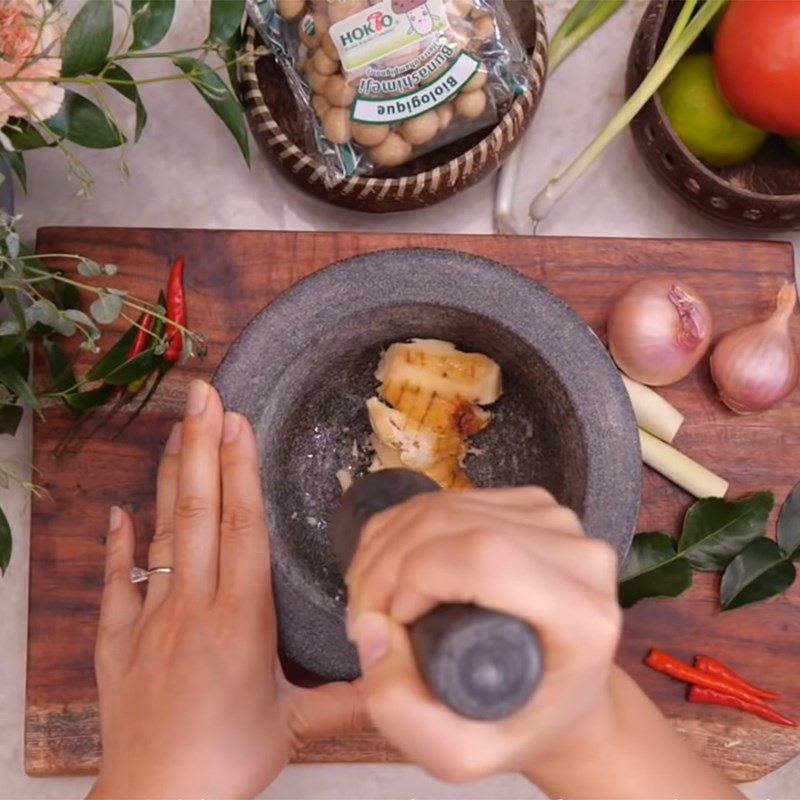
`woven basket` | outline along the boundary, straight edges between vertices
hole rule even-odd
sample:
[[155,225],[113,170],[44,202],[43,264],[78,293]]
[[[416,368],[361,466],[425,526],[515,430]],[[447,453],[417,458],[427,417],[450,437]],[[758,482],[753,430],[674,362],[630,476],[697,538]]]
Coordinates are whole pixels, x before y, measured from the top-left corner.
[[[729,226],[761,230],[785,230],[800,229],[800,161],[779,138],[773,136],[756,156],[744,164],[722,168],[712,168],[705,165],[688,150],[672,129],[657,95],[644,107],[631,124],[633,138],[649,169],[662,183],[685,202],[707,217]],[[680,9],[681,3],[668,0],[651,0],[641,20],[628,59],[626,88],[629,96],[642,81],[655,61]]]
[[[298,122],[300,116],[282,70],[271,55],[242,60],[239,76],[248,118],[254,137],[292,181],[305,191],[327,202],[360,211],[383,213],[426,207],[450,197],[476,183],[499,167],[518,142],[533,117],[539,101],[547,69],[547,42],[542,0],[515,0],[508,4],[509,11],[531,56],[530,89],[515,98],[509,109],[496,125],[428,155],[416,159],[382,177],[351,177],[332,187],[326,186],[322,178],[323,166],[302,148],[305,136]],[[245,32],[245,50],[251,57],[259,40],[255,29],[248,23]]]

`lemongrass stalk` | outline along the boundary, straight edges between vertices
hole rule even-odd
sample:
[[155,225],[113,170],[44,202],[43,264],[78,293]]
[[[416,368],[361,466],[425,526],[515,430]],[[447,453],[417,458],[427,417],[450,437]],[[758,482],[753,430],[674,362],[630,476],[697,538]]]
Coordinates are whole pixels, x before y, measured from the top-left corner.
[[696,15],[680,33],[676,35],[670,48],[664,48],[652,68],[639,86],[607,125],[566,170],[546,185],[533,200],[530,209],[530,216],[536,225],[543,220],[561,198],[605,150],[610,143],[622,132],[661,86],[681,58],[706,27],[725,0],[707,0]]
[[639,428],[639,433],[643,462],[689,493],[698,498],[715,497],[724,497],[729,487],[728,482],[668,444]]
[[522,150],[519,145],[505,161],[498,175],[494,206],[494,229],[496,233],[501,235],[520,234],[521,232],[515,220],[513,210],[513,203],[518,173],[521,165],[522,155]]
[[550,73],[583,42],[590,36],[621,8],[625,0],[578,0],[559,26],[550,43],[548,62]]
[[647,432],[668,443],[672,442],[684,421],[684,417],[678,410],[652,389],[625,376],[621,375],[624,384],[630,398],[638,426]]
[[697,4],[697,0],[683,0],[682,6],[668,37],[663,46],[663,50],[667,50],[673,46],[681,32],[685,29],[692,15]]
[[[578,0],[559,26],[550,43],[548,58],[548,75],[552,75],[559,64],[600,27],[622,6],[625,0]],[[522,158],[521,146],[517,146],[500,170],[496,189],[493,215],[495,232],[501,234],[521,234],[513,213],[513,203],[518,174]]]

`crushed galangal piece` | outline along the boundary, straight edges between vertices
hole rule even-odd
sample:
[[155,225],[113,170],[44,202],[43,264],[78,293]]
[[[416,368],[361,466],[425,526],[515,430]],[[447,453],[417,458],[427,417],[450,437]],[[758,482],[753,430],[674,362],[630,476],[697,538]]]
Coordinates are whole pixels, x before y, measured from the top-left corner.
[[371,397],[366,403],[373,432],[371,439],[375,454],[370,471],[401,466],[422,472],[445,488],[469,488],[473,485],[462,466],[470,446],[469,437],[485,429],[491,421],[491,413],[481,407],[495,402],[502,393],[501,371],[497,363],[483,354],[460,352],[452,343],[433,339],[415,339],[410,342],[392,344],[381,358],[375,376],[380,382],[378,397]]

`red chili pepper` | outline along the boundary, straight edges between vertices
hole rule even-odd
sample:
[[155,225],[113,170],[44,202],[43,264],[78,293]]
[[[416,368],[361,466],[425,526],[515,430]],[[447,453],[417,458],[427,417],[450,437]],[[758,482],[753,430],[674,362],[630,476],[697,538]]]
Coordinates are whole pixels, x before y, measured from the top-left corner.
[[727,679],[761,699],[775,701],[780,699],[780,695],[760,688],[747,681],[721,662],[711,657],[702,655],[697,655],[694,660],[694,667],[702,671]]
[[797,727],[797,723],[762,703],[749,701],[709,688],[693,685],[688,690],[687,698],[690,702],[717,705],[736,708],[755,715],[774,723],[790,727]]
[[[133,339],[125,358],[125,362],[129,361],[139,355],[146,349],[150,334],[153,328],[155,319],[153,315],[147,312],[142,312],[137,321],[137,328]],[[133,382],[126,387],[125,395],[129,398],[137,393],[141,390],[141,386],[136,386],[137,382]],[[117,395],[123,394],[123,387],[118,387],[114,390]]]
[[[166,313],[167,318],[178,325],[186,328],[186,308],[185,293],[183,281],[184,257],[179,255],[171,269],[167,286]],[[165,334],[168,347],[164,355],[166,361],[173,363],[179,361],[183,348],[183,332],[174,325],[167,324]]]
[[683,681],[731,695],[745,701],[758,703],[761,699],[749,691],[727,679],[695,668],[653,647],[645,660],[645,664],[653,669]]
[[143,313],[139,318],[138,323],[138,327],[133,341],[126,357],[126,362],[140,354],[145,350],[153,327],[155,318],[151,313]]

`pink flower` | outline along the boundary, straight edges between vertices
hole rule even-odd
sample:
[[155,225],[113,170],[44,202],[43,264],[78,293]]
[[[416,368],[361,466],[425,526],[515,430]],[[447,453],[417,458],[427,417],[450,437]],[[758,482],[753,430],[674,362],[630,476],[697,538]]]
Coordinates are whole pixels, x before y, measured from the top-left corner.
[[64,99],[64,89],[49,80],[59,77],[61,69],[60,53],[62,29],[59,15],[51,9],[46,0],[39,0],[38,12],[29,0],[0,0],[0,128],[12,117],[26,118],[34,121],[47,119],[57,113]]

